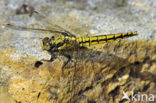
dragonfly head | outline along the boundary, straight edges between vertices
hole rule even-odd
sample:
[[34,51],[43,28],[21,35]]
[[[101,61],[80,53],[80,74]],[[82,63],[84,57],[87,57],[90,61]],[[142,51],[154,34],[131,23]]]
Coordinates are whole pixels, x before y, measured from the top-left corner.
[[51,49],[50,46],[51,48],[49,41],[51,40],[47,37],[45,37],[41,42],[42,49],[45,50],[49,51]]

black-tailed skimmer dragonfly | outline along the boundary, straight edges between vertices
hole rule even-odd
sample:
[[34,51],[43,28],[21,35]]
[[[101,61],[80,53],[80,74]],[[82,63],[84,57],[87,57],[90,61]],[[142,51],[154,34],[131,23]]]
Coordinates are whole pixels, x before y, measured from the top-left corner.
[[[48,37],[43,38],[42,42],[41,40],[41,45],[42,49],[47,51],[51,53],[51,57],[50,60],[42,60],[44,61],[48,61],[52,62],[54,59],[56,55],[56,54],[60,54],[68,58],[68,59],[64,64],[62,68],[62,70],[71,59],[72,57],[69,55],[63,53],[66,51],[73,50],[73,48],[77,47],[79,48],[93,45],[105,43],[109,41],[113,41],[123,39],[134,36],[138,35],[136,31],[132,32],[123,33],[111,34],[101,35],[95,36],[91,36],[77,37],[71,33],[65,30],[62,32],[63,31],[58,31],[42,29],[29,28],[17,26],[11,24],[7,24],[8,27],[15,28],[20,28],[26,30],[35,30],[44,31],[48,31],[52,33],[56,33],[60,35],[56,36],[51,36],[50,38]],[[37,62],[36,62],[35,66],[38,67],[43,63],[39,61]]]

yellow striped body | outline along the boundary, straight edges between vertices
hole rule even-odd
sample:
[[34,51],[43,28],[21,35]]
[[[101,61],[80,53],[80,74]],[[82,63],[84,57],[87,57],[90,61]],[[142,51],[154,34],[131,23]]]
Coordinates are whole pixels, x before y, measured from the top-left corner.
[[106,43],[104,42],[111,41],[118,40],[133,36],[137,35],[137,32],[127,32],[129,33],[124,33],[114,34],[104,35],[89,37],[81,37],[76,39],[76,40],[79,44],[81,46],[91,46],[92,45]]
[[69,36],[62,35],[55,37],[57,38],[51,38],[49,40],[46,36],[46,38],[42,40],[41,45],[43,49],[48,50],[60,50],[65,49],[74,48],[75,44],[81,46],[79,47],[86,46],[90,46],[92,45],[105,43],[109,41],[119,40],[122,39],[137,35],[137,32],[129,32],[125,33],[114,34],[104,35],[94,36],[88,37],[90,36],[82,37],[78,37],[78,38],[71,36],[73,37]]

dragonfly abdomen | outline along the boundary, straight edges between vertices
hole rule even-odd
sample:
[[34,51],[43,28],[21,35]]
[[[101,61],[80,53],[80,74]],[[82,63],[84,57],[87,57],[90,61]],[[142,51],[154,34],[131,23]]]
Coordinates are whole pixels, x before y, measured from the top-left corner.
[[126,33],[113,34],[105,35],[96,36],[88,37],[80,37],[75,40],[79,43],[80,46],[88,46],[97,44],[101,44],[106,42],[109,41],[113,41],[122,39],[137,35],[137,32],[128,32]]

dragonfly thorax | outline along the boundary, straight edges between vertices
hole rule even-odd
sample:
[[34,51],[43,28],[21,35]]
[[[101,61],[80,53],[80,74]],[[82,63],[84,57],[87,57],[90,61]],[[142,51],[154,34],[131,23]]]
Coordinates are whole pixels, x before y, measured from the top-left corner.
[[64,37],[60,35],[61,36],[53,37],[55,36],[50,37],[52,38],[46,37],[41,41],[41,45],[43,50],[52,51],[57,51],[59,47],[63,46],[65,42],[64,41]]

